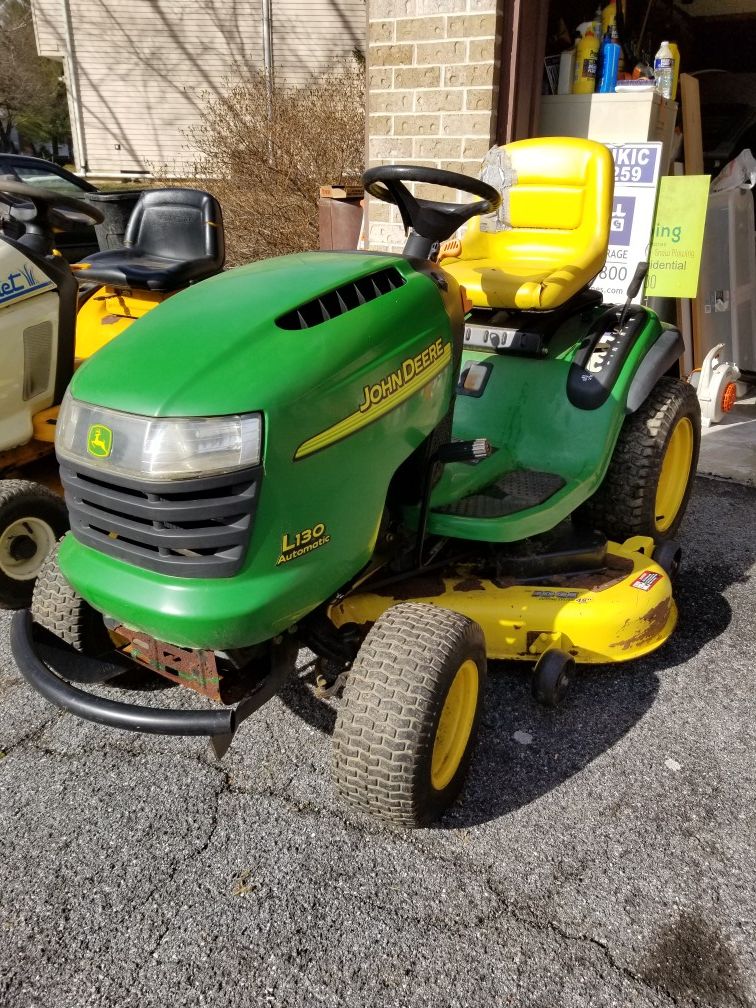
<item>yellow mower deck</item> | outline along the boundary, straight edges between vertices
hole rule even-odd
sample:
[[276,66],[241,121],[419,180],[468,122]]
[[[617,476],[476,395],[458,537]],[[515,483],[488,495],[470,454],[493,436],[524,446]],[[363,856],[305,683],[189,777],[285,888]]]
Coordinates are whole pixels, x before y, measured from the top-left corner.
[[432,604],[464,614],[479,623],[484,632],[488,658],[534,661],[545,651],[559,647],[581,663],[623,662],[645,655],[662,645],[673,632],[678,618],[669,577],[651,558],[653,540],[637,536],[621,544],[609,542],[606,567],[602,571],[567,575],[555,575],[530,584],[516,583],[516,579],[486,580],[460,568],[454,573],[429,573],[420,578],[396,583],[374,592],[359,589],[331,607],[328,614],[335,626],[371,624],[386,610],[400,602],[412,601]]

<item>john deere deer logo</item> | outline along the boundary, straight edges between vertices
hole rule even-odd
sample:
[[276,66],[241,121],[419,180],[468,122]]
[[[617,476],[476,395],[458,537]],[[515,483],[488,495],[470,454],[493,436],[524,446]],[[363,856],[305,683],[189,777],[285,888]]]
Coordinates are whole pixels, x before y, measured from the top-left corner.
[[113,437],[112,430],[106,426],[102,425],[92,425],[89,429],[87,437],[87,449],[88,453],[98,458],[106,458],[111,454]]

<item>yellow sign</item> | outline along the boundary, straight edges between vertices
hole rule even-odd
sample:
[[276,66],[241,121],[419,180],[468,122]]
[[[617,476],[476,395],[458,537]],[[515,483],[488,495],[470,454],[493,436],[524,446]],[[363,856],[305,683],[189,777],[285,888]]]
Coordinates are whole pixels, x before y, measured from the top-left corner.
[[87,449],[88,453],[98,458],[106,458],[111,454],[113,437],[112,431],[109,427],[102,425],[92,425],[89,429],[87,437]]
[[666,176],[661,179],[649,258],[649,271],[645,287],[645,294],[652,297],[695,298],[697,290],[710,180],[709,176]]

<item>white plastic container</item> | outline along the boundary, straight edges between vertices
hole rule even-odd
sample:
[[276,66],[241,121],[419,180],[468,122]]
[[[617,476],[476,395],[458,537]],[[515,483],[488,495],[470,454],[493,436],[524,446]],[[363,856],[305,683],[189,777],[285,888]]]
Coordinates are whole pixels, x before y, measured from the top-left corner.
[[574,43],[572,48],[561,53],[560,57],[557,90],[557,94],[563,95],[570,94],[572,90],[575,67],[576,49]]

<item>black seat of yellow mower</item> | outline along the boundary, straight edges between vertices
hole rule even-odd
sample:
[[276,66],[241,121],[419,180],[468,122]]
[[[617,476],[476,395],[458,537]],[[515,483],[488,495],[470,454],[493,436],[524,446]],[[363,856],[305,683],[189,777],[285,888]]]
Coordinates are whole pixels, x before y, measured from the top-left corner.
[[87,266],[86,279],[118,287],[170,292],[214,275],[222,270],[225,259],[225,251],[222,214],[218,201],[207,192],[189,189],[170,188],[145,191],[140,197],[129,219],[123,248],[96,253],[83,261]]

